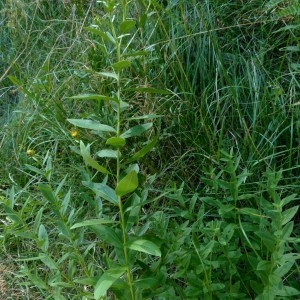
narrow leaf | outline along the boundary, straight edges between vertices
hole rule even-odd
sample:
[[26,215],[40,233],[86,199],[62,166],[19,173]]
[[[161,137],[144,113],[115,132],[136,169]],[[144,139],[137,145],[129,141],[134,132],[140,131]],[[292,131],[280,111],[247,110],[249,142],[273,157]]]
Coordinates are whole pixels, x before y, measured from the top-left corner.
[[138,178],[137,174],[134,170],[129,173],[121,180],[116,188],[116,193],[118,196],[122,196],[129,193],[133,192],[138,186]]
[[147,130],[152,127],[153,123],[144,123],[146,124],[138,125],[137,125],[129,129],[123,133],[121,135],[122,138],[129,138],[134,136],[138,136],[145,132]]
[[33,227],[33,232],[36,234],[37,233],[40,226],[41,218],[42,218],[43,210],[44,208],[42,207],[38,212],[36,215]]
[[108,41],[110,40],[106,34],[106,33],[103,32],[94,27],[84,27],[83,29],[86,31],[91,32],[102,37],[104,39],[102,40]]
[[128,33],[135,25],[135,21],[133,20],[127,20],[123,21],[120,25],[120,32],[121,34]]
[[294,206],[296,207],[292,207],[288,209],[282,213],[282,225],[286,224],[287,223],[294,217],[298,210],[299,206]]
[[47,232],[43,224],[41,224],[39,228],[38,237],[39,241],[38,242],[39,247],[45,252],[48,250],[49,245],[49,241]]
[[115,158],[115,160],[118,156],[118,151],[109,149],[104,149],[97,152],[97,156],[101,157],[102,158]]
[[126,142],[124,138],[116,137],[112,137],[108,139],[107,138],[106,145],[110,145],[116,147],[122,147],[124,146]]
[[105,297],[108,289],[114,284],[114,282],[118,280],[126,270],[127,269],[123,267],[120,267],[116,268],[112,268],[103,273],[103,274],[98,281],[95,287],[94,296],[96,300],[100,299],[101,297]]
[[108,201],[114,204],[118,204],[118,199],[116,194],[114,190],[107,185],[103,183],[98,183],[88,182],[84,181],[83,184],[87,187],[91,189],[98,195]]
[[67,99],[71,99],[80,100],[78,99],[87,100],[95,100],[102,101],[100,100],[107,101],[113,101],[118,102],[118,100],[117,98],[109,97],[104,95],[94,94],[79,94],[79,95],[68,97],[67,98]]
[[148,114],[150,115],[146,115],[134,117],[133,117],[126,119],[130,121],[133,120],[138,120],[147,119],[151,119],[160,118],[164,116],[162,115]]
[[42,183],[38,185],[38,189],[42,192],[42,194],[52,205],[54,208],[56,205],[57,199],[53,191],[49,185],[43,184]]
[[158,246],[151,241],[144,239],[139,239],[132,242],[128,242],[126,245],[127,248],[137,251],[160,257],[161,256],[161,252]]
[[26,164],[24,165],[30,170],[36,173],[37,174],[44,176],[45,176],[45,172],[44,171],[37,168],[33,166]]
[[107,169],[102,166],[98,164],[98,162],[91,157],[90,153],[89,144],[86,148],[82,141],[80,141],[80,146],[81,154],[83,158],[86,165],[90,166],[100,172],[104,174],[110,174],[110,173]]
[[123,243],[120,237],[116,232],[110,224],[110,226],[102,225],[93,225],[89,228],[99,237],[99,239],[105,242],[109,245],[111,245],[117,248],[122,249],[123,249]]
[[289,46],[285,47],[278,49],[281,51],[284,51],[288,50],[286,51],[296,52],[300,51],[300,46]]
[[96,121],[85,119],[67,119],[70,123],[78,127],[88,129],[97,131],[110,132],[116,132],[116,130],[112,127],[108,125],[102,124]]
[[92,286],[96,285],[97,281],[96,282],[95,277],[83,276],[81,277],[75,278],[74,277],[73,282],[84,285],[88,285]]
[[119,71],[130,66],[131,66],[131,62],[130,61],[124,60],[125,61],[120,61],[116,63],[115,63],[111,66],[113,67],[115,71]]
[[118,80],[118,77],[116,73],[108,72],[98,72],[98,74],[104,77],[107,77],[112,78]]
[[289,297],[293,296],[300,295],[300,291],[294,288],[295,287],[286,286],[282,286],[282,288],[281,286],[279,290],[278,288],[276,295],[283,297]]
[[239,212],[239,213],[247,215],[252,215],[258,217],[262,217],[267,218],[267,216],[261,215],[259,211],[259,210],[251,208],[250,208],[244,207],[246,208],[242,208],[238,210]]
[[115,38],[114,38],[110,32],[106,32],[106,34],[109,39],[112,43],[116,44]]
[[69,229],[73,229],[77,228],[90,226],[102,224],[110,224],[115,222],[111,220],[101,219],[89,219],[91,220],[86,220],[75,224]]
[[157,143],[158,139],[159,138],[156,138],[150,142],[146,145],[140,150],[136,153],[131,158],[126,161],[126,163],[129,163],[137,160],[143,157],[154,148]]
[[42,253],[39,253],[39,257],[42,262],[48,267],[53,270],[58,270],[58,268],[54,260]]

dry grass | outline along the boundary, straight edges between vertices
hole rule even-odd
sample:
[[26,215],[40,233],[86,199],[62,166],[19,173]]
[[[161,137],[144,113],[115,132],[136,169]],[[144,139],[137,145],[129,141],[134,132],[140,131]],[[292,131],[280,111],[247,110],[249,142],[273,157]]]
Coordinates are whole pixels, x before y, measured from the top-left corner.
[[14,265],[10,264],[6,264],[2,263],[0,263],[0,299],[3,300],[13,300],[34,299],[32,298],[28,298],[27,295],[27,291],[25,290],[20,286],[15,284],[14,277],[15,272],[15,268]]

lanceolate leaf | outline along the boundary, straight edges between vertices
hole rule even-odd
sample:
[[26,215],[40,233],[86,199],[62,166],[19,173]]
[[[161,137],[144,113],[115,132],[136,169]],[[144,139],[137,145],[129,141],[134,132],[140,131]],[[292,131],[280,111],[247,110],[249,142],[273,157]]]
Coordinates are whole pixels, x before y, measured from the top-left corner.
[[136,153],[131,158],[126,161],[126,163],[129,163],[137,160],[141,158],[147,154],[150,151],[154,148],[157,143],[158,139],[156,138],[150,142],[140,150]]
[[116,193],[118,196],[122,196],[129,193],[133,192],[138,186],[138,178],[137,174],[134,170],[129,173],[121,180],[116,188]]
[[49,246],[49,242],[48,235],[46,229],[42,223],[39,228],[38,235],[38,240],[39,238],[38,245],[45,253],[47,251]]
[[110,132],[116,132],[116,130],[112,127],[108,125],[102,124],[96,121],[85,119],[67,119],[70,123],[78,127],[88,129],[97,131]]
[[137,251],[160,257],[161,256],[161,252],[158,246],[151,241],[144,239],[139,239],[132,242],[128,242],[126,245],[127,248]]
[[117,74],[116,73],[108,72],[99,72],[98,74],[104,77],[107,77],[112,78],[117,80],[118,78]]
[[113,226],[109,225],[110,226],[102,225],[94,225],[90,226],[90,228],[99,238],[101,240],[105,242],[109,245],[113,246],[119,249],[123,249],[123,243],[121,239],[121,237],[115,230]]
[[90,152],[89,145],[86,147],[82,141],[80,141],[80,146],[81,154],[83,158],[86,165],[90,166],[100,172],[106,174],[110,174],[110,173],[107,169],[102,166],[98,164],[98,162],[91,157]]
[[149,52],[142,50],[140,51],[138,51],[127,54],[126,54],[122,57],[135,57],[147,55],[149,54]]
[[113,220],[101,219],[89,219],[91,220],[86,220],[75,224],[69,229],[75,229],[75,228],[91,226],[95,225],[108,224],[114,223],[114,221]]
[[79,94],[79,95],[68,97],[67,98],[67,99],[71,99],[80,100],[80,99],[84,100],[88,100],[109,101],[113,101],[118,102],[118,100],[117,98],[109,97],[104,95],[94,94]]
[[128,33],[135,25],[135,21],[133,20],[127,20],[123,21],[120,25],[120,32],[121,34]]
[[94,27],[84,27],[83,29],[86,31],[88,31],[98,35],[102,37],[105,41],[109,41],[110,40],[107,35],[107,34]]
[[299,206],[296,206],[292,207],[286,210],[282,213],[282,225],[286,224],[287,223],[294,217],[298,210]]
[[130,61],[124,60],[125,61],[120,61],[116,63],[115,63],[111,66],[113,67],[115,71],[119,71],[130,66],[131,66],[131,62]]
[[124,146],[126,142],[124,138],[116,137],[112,137],[108,139],[107,138],[106,145],[110,145],[116,147],[122,147]]
[[126,270],[126,268],[124,267],[120,267],[116,268],[112,268],[103,273],[103,274],[98,281],[95,287],[94,296],[96,300],[98,300],[102,297],[105,297],[108,289],[114,284],[114,282],[118,280]]
[[93,190],[96,194],[110,202],[114,204],[118,204],[118,199],[116,194],[114,190],[107,185],[103,183],[98,183],[88,182],[84,181],[83,184],[87,187]]
[[140,135],[150,128],[152,127],[153,123],[144,123],[146,124],[138,125],[137,125],[129,129],[123,133],[122,132],[121,137],[126,139],[127,138],[135,136],[139,136]]
[[115,160],[118,156],[118,151],[116,150],[106,149],[104,149],[97,152],[97,156],[101,157],[102,158],[115,158]]

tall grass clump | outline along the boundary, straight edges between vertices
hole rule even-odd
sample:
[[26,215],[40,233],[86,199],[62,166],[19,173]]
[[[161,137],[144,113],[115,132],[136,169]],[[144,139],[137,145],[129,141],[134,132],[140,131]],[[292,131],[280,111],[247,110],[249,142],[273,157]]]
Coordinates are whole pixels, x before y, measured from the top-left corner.
[[[299,111],[297,104],[297,94],[298,72],[296,68],[298,51],[296,38],[298,15],[283,1],[277,5],[270,0],[267,4],[262,1],[248,2],[242,6],[233,2],[215,1],[179,1],[164,7],[157,3],[155,8],[158,13],[157,39],[162,39],[156,45],[163,53],[159,80],[161,84],[176,92],[176,96],[167,105],[166,109],[174,112],[173,143],[177,144],[175,148],[181,150],[173,155],[195,165],[195,176],[181,172],[173,172],[178,176],[189,177],[191,184],[195,178],[193,188],[197,187],[203,161],[207,164],[214,159],[219,160],[221,148],[229,151],[232,146],[240,153],[245,164],[255,172],[266,167],[284,168],[289,176],[298,177],[298,170],[292,167],[299,164],[297,141],[299,139],[297,122]],[[159,14],[162,9],[165,14]]]
[[299,17],[297,1],[249,1],[241,5],[233,1],[167,1],[147,0],[61,1],[55,6],[53,2],[24,0],[16,2],[1,0],[1,22],[6,25],[1,33],[1,84],[0,121],[3,126],[0,132],[0,243],[0,299],[137,299],[298,299],[300,294],[299,273],[299,135],[299,74],[297,34]]

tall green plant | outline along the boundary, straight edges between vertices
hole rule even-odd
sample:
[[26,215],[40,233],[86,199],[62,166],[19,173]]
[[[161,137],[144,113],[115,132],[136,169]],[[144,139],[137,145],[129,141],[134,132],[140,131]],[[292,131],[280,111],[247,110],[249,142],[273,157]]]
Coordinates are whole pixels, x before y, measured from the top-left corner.
[[[89,226],[101,238],[105,235],[105,241],[115,252],[116,258],[112,259],[108,258],[107,268],[97,282],[94,291],[94,298],[98,299],[105,296],[111,286],[119,298],[128,299],[138,299],[143,288],[139,288],[136,282],[134,270],[138,268],[137,263],[136,252],[161,257],[161,252],[157,243],[145,237],[145,232],[132,228],[139,221],[139,213],[143,199],[133,192],[139,187],[139,166],[135,163],[154,148],[157,142],[157,137],[145,143],[141,149],[133,153],[128,153],[132,140],[150,129],[154,125],[151,121],[144,123],[144,120],[155,119],[155,115],[143,115],[128,118],[126,112],[130,105],[124,98],[126,91],[125,87],[130,83],[130,79],[126,78],[126,72],[131,66],[133,61],[146,54],[146,51],[134,51],[134,30],[138,24],[136,20],[128,17],[128,12],[131,6],[130,1],[125,0],[120,3],[113,1],[101,1],[105,15],[97,19],[96,25],[85,28],[89,32],[97,36],[97,43],[107,65],[102,66],[103,70],[95,74],[100,80],[105,80],[111,88],[107,95],[93,94],[83,94],[71,97],[71,99],[92,100],[103,102],[103,109],[111,112],[112,117],[107,125],[96,120],[86,119],[67,119],[72,125],[92,131],[104,139],[106,147],[97,152],[97,156],[103,159],[113,160],[109,168],[98,163],[91,154],[91,145],[80,141],[80,152],[86,165],[94,169],[105,177],[102,182],[95,182],[91,180],[84,182],[85,186],[93,190],[100,200],[105,200],[118,210],[114,218],[112,226],[104,225],[108,220],[101,211],[98,219],[91,221],[79,223],[74,227],[82,227]],[[129,90],[141,93],[147,92],[156,93],[160,91],[147,87],[136,87]]]

